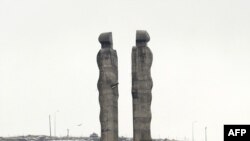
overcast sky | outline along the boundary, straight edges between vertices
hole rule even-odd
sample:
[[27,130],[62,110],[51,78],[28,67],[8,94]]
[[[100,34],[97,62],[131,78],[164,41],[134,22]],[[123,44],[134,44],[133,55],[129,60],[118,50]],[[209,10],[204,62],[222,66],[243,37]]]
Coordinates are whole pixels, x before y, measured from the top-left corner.
[[[135,43],[135,34],[137,29],[147,30],[152,39],[148,44],[154,55],[152,70],[152,76],[154,84],[152,92],[152,116],[151,129],[153,138],[164,137],[181,139],[185,137],[191,139],[192,121],[198,121],[194,124],[195,138],[198,141],[204,140],[204,127],[208,127],[208,140],[217,141],[223,140],[223,124],[250,124],[250,23],[250,0],[129,0],[107,0],[103,1],[91,0],[0,0],[0,136],[11,136],[16,135],[39,134],[49,135],[48,115],[52,115],[52,124],[56,113],[57,129],[57,135],[62,136],[66,135],[66,129],[69,128],[71,135],[82,135],[87,136],[94,131],[100,135],[99,108],[97,84],[99,73],[96,61],[96,56],[101,46],[98,41],[99,33],[113,31],[114,50],[117,49],[119,70],[119,136],[132,136],[132,107],[131,84],[131,50]],[[76,126],[81,122],[83,126]]]

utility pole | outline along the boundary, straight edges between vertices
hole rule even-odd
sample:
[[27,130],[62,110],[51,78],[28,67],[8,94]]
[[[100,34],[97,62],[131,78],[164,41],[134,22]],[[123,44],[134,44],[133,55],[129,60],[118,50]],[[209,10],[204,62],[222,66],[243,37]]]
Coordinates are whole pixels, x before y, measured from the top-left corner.
[[207,127],[205,127],[205,141],[207,141]]
[[50,136],[51,138],[51,116],[49,114],[49,126]]

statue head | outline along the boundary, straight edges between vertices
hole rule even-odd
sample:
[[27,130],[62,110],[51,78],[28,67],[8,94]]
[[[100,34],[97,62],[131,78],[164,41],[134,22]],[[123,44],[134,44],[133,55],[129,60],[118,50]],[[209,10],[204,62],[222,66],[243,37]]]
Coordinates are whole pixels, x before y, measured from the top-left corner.
[[147,46],[147,42],[150,41],[150,37],[146,30],[137,30],[136,33],[136,46],[140,47],[144,47]]
[[98,39],[101,44],[101,47],[104,48],[113,48],[112,33],[113,32],[104,32],[106,33],[102,33],[100,34]]

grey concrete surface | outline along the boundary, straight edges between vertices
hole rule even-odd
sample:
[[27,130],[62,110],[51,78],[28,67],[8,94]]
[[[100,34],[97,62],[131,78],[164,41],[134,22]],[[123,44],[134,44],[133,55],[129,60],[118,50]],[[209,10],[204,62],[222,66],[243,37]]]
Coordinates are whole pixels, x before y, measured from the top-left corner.
[[106,32],[108,33],[104,33],[100,34],[99,39],[100,44],[101,42],[101,48],[97,55],[97,62],[99,69],[99,78],[97,86],[98,86],[99,94],[100,112],[101,134],[101,141],[118,141],[118,95],[119,97],[118,90],[118,69],[117,54],[115,50],[113,48],[112,33],[110,32]]
[[145,31],[141,30],[137,30],[136,33],[136,46],[132,48],[132,87],[133,109],[133,140],[136,141],[152,141],[151,134],[150,126],[151,120],[151,107],[152,95],[151,91],[153,86],[153,84],[151,76],[151,67],[153,59],[153,56],[151,51],[149,47],[147,47],[147,43],[150,39],[149,34]]

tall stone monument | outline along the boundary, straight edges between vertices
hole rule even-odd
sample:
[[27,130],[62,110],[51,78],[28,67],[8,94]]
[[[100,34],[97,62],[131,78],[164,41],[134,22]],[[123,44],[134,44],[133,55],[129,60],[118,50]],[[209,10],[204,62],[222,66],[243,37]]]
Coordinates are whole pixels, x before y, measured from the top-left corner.
[[136,46],[132,48],[132,87],[133,109],[133,140],[136,141],[152,141],[151,134],[150,126],[151,120],[151,105],[152,95],[151,91],[153,86],[153,84],[151,76],[151,67],[153,59],[153,57],[152,53],[150,49],[147,45],[147,43],[150,39],[150,35],[146,32],[148,31],[138,30],[136,32]]
[[97,86],[98,86],[99,94],[100,112],[101,134],[101,141],[118,141],[118,95],[119,97],[118,90],[118,69],[117,54],[115,50],[113,48],[112,33],[110,32],[106,32],[108,33],[104,33],[100,34],[99,39],[100,44],[101,42],[101,48],[97,55],[97,62],[99,69],[99,78]]

